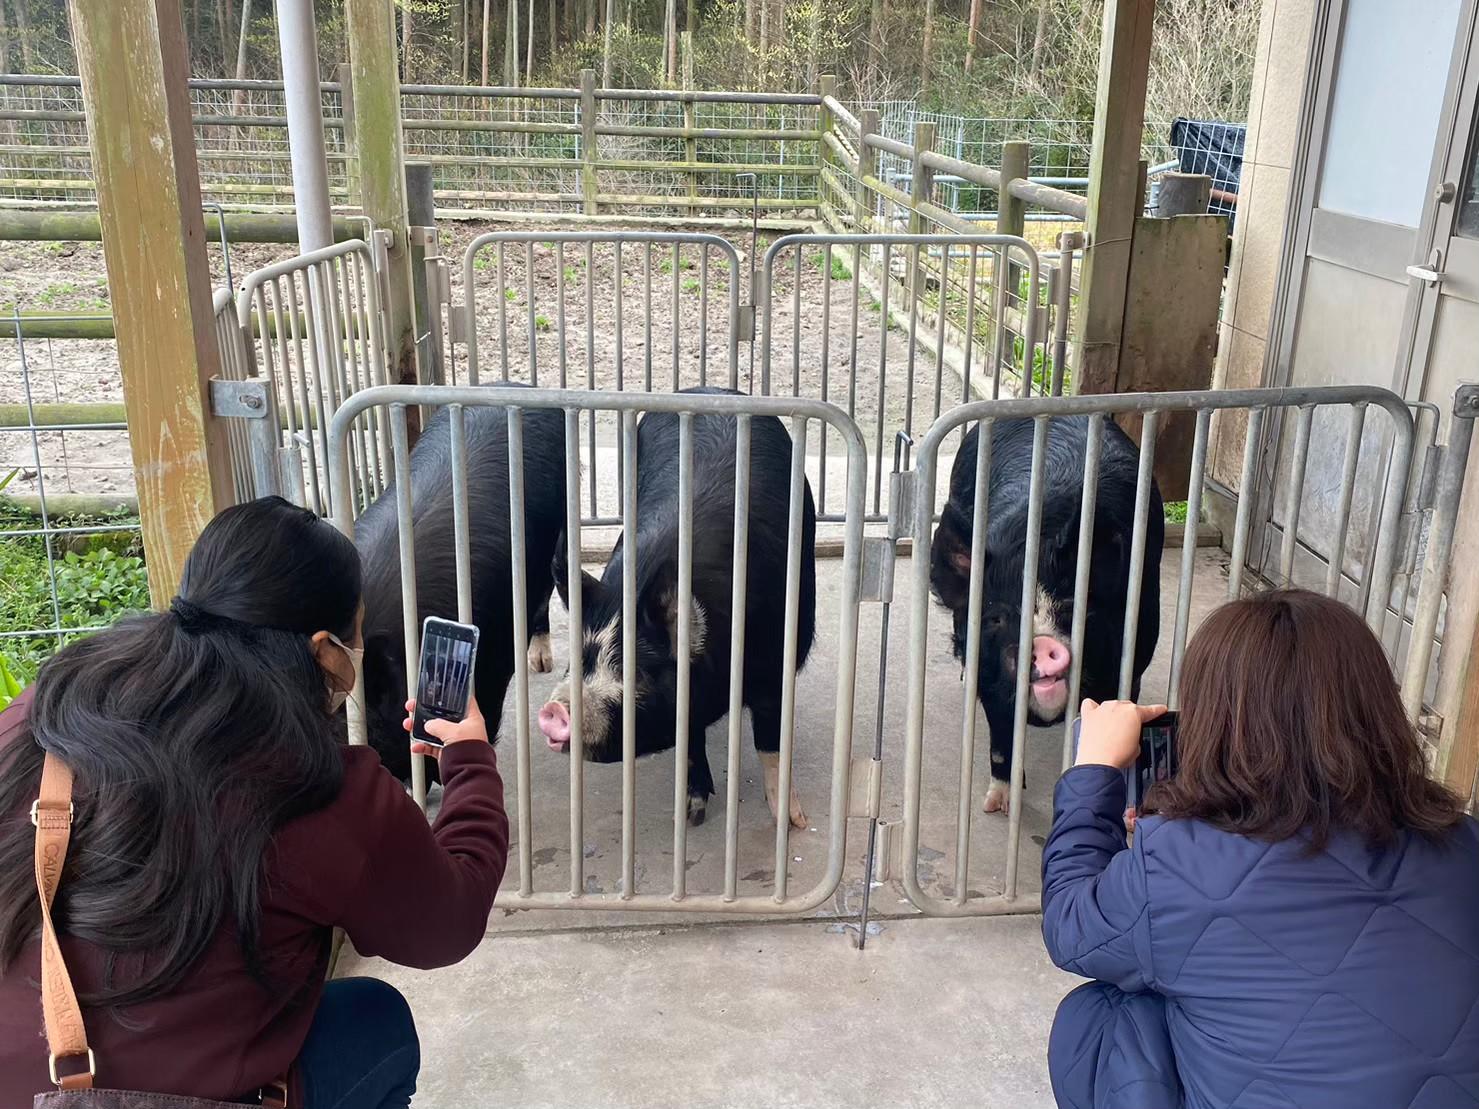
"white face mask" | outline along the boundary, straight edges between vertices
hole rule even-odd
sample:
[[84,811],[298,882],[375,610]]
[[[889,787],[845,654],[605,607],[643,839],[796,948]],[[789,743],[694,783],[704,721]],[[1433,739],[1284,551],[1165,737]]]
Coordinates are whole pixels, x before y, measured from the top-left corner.
[[[332,633],[327,633],[327,639],[346,654],[357,672],[361,664],[364,653],[364,647],[354,648],[348,646]],[[329,687],[330,700],[329,704],[330,714],[334,715],[343,707],[349,697],[349,690],[337,690]]]

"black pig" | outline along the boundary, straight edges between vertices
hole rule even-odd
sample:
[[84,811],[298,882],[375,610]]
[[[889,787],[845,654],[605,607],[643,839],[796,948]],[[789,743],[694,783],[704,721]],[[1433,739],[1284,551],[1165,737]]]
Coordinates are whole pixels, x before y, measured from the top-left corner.
[[[997,419],[992,433],[979,662],[978,696],[990,729],[992,781],[982,804],[986,812],[1006,810],[1009,792],[1020,620],[1033,436],[1032,419]],[[1085,455],[1090,417],[1069,415],[1050,421],[1044,472],[1044,492],[1037,597],[1031,618],[1034,638],[1028,721],[1040,727],[1062,720],[1067,707],[1071,633]],[[1117,697],[1129,573],[1139,452],[1136,444],[1111,420],[1104,427],[1096,503],[1080,696],[1100,700]],[[953,614],[953,647],[956,658],[965,663],[978,428],[970,429],[952,467],[948,499],[931,547],[931,586],[936,597]],[[1160,563],[1164,538],[1163,504],[1158,489],[1151,490],[1131,696],[1138,697],[1141,676],[1154,654],[1158,638],[1160,606]]]
[[[645,755],[675,747],[675,718],[679,495],[679,416],[652,412],[640,420],[637,435],[637,534],[619,539],[600,579],[581,573],[584,648],[581,663],[584,756],[592,762],[616,762],[622,758],[622,575],[631,540],[637,545],[636,751]],[[701,824],[714,786],[705,746],[705,730],[727,714],[729,697],[736,422],[731,416],[693,416],[693,521],[688,820]],[[751,421],[750,495],[743,703],[751,709],[755,745],[763,765],[766,796],[772,812],[777,814],[789,494],[792,440],[783,423],[771,416],[754,416]],[[803,666],[815,637],[815,511],[809,484],[805,488],[796,668]],[[538,716],[550,748],[567,752],[571,737],[569,672]],[[556,588],[568,606],[568,571],[563,541],[553,559]],[[790,823],[804,828],[806,818],[793,787],[788,802]],[[688,392],[731,392],[717,388]]]
[[[503,407],[466,407],[464,419],[474,623],[480,628],[474,692],[488,720],[496,722],[514,667],[507,412]],[[395,487],[393,483],[356,521],[355,537],[364,572],[364,676],[368,738],[392,773],[405,781],[411,772],[408,740],[402,726],[406,688],[399,547]],[[564,418],[560,411],[529,409],[523,413],[526,570],[526,591],[530,638],[528,657],[531,671],[551,670],[547,607],[552,590],[551,559],[565,522]],[[458,615],[450,447],[450,416],[444,408],[429,423],[410,454],[417,585],[418,624],[429,614],[453,620]]]

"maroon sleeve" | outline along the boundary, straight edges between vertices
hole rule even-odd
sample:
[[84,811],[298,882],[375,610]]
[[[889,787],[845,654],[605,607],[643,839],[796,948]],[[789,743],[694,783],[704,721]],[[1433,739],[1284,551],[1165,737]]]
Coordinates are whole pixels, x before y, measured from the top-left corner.
[[438,818],[430,826],[393,776],[376,767],[366,804],[355,806],[362,823],[365,866],[350,889],[334,922],[344,928],[359,954],[379,956],[402,965],[424,969],[452,965],[468,955],[482,939],[507,859],[509,827],[494,749],[488,743],[472,741],[449,744],[439,757],[443,796]]

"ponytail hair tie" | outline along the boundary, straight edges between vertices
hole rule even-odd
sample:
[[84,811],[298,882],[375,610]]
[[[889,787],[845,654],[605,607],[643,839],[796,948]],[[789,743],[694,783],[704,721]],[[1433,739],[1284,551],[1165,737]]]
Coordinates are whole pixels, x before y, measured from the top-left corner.
[[219,616],[177,595],[170,603],[169,610],[183,629],[188,632],[200,632],[237,622],[228,618]]

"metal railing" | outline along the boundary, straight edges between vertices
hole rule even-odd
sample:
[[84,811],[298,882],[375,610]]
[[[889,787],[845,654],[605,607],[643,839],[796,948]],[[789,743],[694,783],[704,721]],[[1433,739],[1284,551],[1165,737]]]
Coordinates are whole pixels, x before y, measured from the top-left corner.
[[[402,614],[419,614],[413,517],[411,457],[406,446],[408,407],[447,408],[452,448],[450,474],[458,619],[473,620],[474,600],[466,463],[466,409],[489,406],[507,413],[508,547],[514,618],[503,634],[512,633],[518,865],[517,889],[503,889],[496,903],[507,908],[594,908],[690,912],[799,913],[818,907],[834,893],[845,865],[862,555],[864,456],[861,434],[838,408],[815,401],[793,398],[458,386],[372,388],[348,399],[333,418],[330,437],[336,526],[352,537],[353,427],[378,409],[386,412],[393,440]],[[677,603],[674,788],[671,890],[649,892],[638,889],[636,710],[638,558],[668,558],[669,550],[643,548],[638,527],[639,413],[679,417],[676,596],[692,598],[695,542],[712,541],[712,532],[695,539],[695,421],[703,419],[733,424],[735,453],[720,460],[719,469],[733,477],[733,516],[710,524],[733,526],[729,581],[706,585],[729,599],[728,613],[744,614],[757,574],[746,562],[758,549],[776,550],[776,536],[754,536],[759,503],[751,501],[751,487],[774,460],[751,454],[751,435],[758,420],[782,420],[792,443],[788,482],[790,487],[784,578],[784,629],[748,627],[752,619],[737,615],[729,622],[724,687],[728,733],[723,888],[699,892],[687,886],[689,762],[708,757],[690,744],[691,659],[722,637],[719,625],[694,626],[694,605]],[[619,413],[622,430],[622,522],[625,534],[622,592],[621,851],[619,893],[593,893],[587,888],[588,796],[580,665],[588,635],[600,634],[583,623],[580,415],[600,411]],[[526,472],[524,446],[527,413],[555,411],[564,415],[564,541],[570,576],[567,657],[572,660],[569,784],[568,887],[540,890],[534,886],[535,804],[530,746],[529,629],[525,559],[530,545],[526,493],[529,483],[557,481],[558,475]],[[788,809],[795,739],[796,670],[807,645],[800,645],[803,562],[804,463],[809,425],[826,423],[846,439],[848,490],[836,651],[836,672],[825,866],[814,886],[799,894],[790,888],[792,830]],[[774,850],[770,893],[740,892],[740,746],[748,664],[776,649],[777,632],[782,656]],[[403,618],[405,660],[418,656],[418,622]],[[351,715],[351,742],[368,742],[364,717]],[[415,693],[415,667],[405,667],[409,696]],[[479,528],[502,528],[502,519],[478,521]],[[780,582],[765,579],[760,588],[778,591]]]

